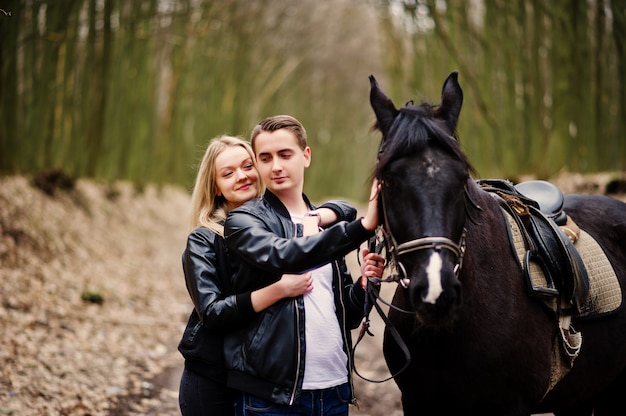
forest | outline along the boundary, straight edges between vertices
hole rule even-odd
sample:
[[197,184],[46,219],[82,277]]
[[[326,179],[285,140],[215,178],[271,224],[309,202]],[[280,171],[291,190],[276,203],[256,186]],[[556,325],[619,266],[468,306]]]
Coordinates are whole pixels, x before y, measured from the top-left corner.
[[307,173],[306,192],[314,199],[337,195],[357,199],[365,199],[380,137],[371,130],[374,118],[369,103],[369,74],[373,74],[394,102],[421,101],[438,102],[443,79],[456,69],[466,97],[459,125],[460,144],[482,177],[516,178],[526,174],[545,179],[560,172],[624,172],[626,168],[626,0],[302,0],[6,0],[0,8],[0,175],[33,174],[56,170],[74,178],[90,178],[107,183],[126,179],[140,188],[149,183],[192,186],[199,160],[210,138],[224,133],[247,137],[255,124],[268,115],[289,113],[301,120],[307,129],[314,162]]

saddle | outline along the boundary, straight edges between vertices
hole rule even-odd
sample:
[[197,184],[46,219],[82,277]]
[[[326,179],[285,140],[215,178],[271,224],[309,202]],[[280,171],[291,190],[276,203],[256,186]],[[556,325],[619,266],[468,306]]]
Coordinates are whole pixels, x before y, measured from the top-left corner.
[[[571,316],[582,313],[589,297],[590,291],[589,279],[585,265],[574,244],[578,237],[579,229],[563,209],[564,197],[559,188],[549,182],[536,180],[524,182],[514,185],[507,180],[477,180],[480,187],[495,196],[501,206],[516,222],[522,234],[526,250],[523,267],[531,295],[543,298],[557,298],[561,308],[560,313]],[[547,284],[539,286],[533,285],[530,273],[532,262],[541,268]]]

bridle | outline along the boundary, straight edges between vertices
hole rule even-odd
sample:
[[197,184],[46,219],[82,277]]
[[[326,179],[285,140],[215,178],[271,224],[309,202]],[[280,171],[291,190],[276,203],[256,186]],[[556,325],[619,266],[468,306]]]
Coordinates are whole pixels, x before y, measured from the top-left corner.
[[[382,282],[399,282],[404,289],[408,288],[408,279],[405,267],[398,257],[411,252],[422,250],[431,249],[436,251],[447,250],[453,253],[456,257],[454,272],[457,279],[461,270],[466,246],[465,242],[466,230],[464,226],[462,234],[458,243],[446,237],[421,237],[398,244],[390,229],[383,193],[381,189],[379,197],[379,207],[383,213],[384,224],[377,228],[382,231],[383,238],[378,240],[378,234],[371,238],[369,244],[369,251],[380,254],[384,247],[387,251],[387,258],[391,260],[399,274],[391,275],[387,278],[383,279],[372,277],[368,278],[366,292],[366,310],[369,309],[367,305],[370,301],[384,322],[390,333],[405,356],[405,365],[394,374],[382,380],[375,380],[364,377],[357,370],[353,360],[352,364],[355,373],[364,380],[375,383],[382,383],[395,377],[410,366],[411,358],[409,349],[398,332],[378,304],[378,300],[398,312],[411,314],[415,312],[400,308],[382,299],[375,288]],[[370,336],[374,335],[369,331],[370,321],[368,312],[363,323],[357,340],[353,347],[353,352],[366,333]],[[383,185],[383,179],[378,180]],[[355,354],[353,353],[352,360]]]
[[[464,227],[458,243],[446,237],[438,236],[422,237],[414,239],[398,244],[390,229],[384,195],[381,189],[380,196],[380,204],[379,206],[382,210],[384,223],[382,228],[385,244],[389,255],[399,274],[395,276],[395,280],[399,282],[404,288],[408,287],[407,282],[408,278],[404,264],[399,260],[399,256],[409,253],[422,250],[432,249],[439,253],[443,250],[447,250],[453,253],[455,257],[454,273],[458,277],[461,270],[466,246],[465,244],[466,228]],[[379,182],[383,183],[382,178]]]
[[[404,310],[380,298],[378,285],[383,282],[397,281],[404,289],[408,288],[410,281],[405,267],[400,257],[406,254],[422,250],[433,250],[438,253],[444,250],[451,252],[455,256],[454,273],[458,279],[462,268],[466,245],[466,238],[467,230],[465,225],[458,242],[444,236],[422,236],[399,244],[391,231],[386,204],[382,187],[380,187],[378,205],[383,217],[383,224],[378,226],[375,235],[369,240],[369,251],[380,254],[382,250],[386,249],[387,266],[392,263],[398,273],[384,279],[371,277],[367,280],[365,308],[367,312],[357,341],[354,345],[354,350],[366,333],[370,336],[374,336],[369,330],[369,302],[371,302],[385,323],[386,327],[405,357],[405,365],[389,377],[383,380],[371,380],[360,375],[353,364],[354,372],[366,381],[378,383],[383,382],[395,377],[410,366],[411,359],[410,352],[406,344],[387,316],[378,305],[379,300],[394,310],[408,314],[412,314],[416,312]],[[380,118],[377,113],[377,128],[384,134],[379,146],[377,164],[381,163],[387,141],[386,134],[389,125],[380,127]],[[471,198],[466,185],[464,192],[466,200],[465,209],[468,213],[468,199],[472,206],[481,209]],[[384,178],[376,175],[380,185],[384,186]],[[469,220],[474,222],[471,216],[467,216]],[[412,101],[406,105],[414,105]],[[375,169],[380,173],[379,166]]]

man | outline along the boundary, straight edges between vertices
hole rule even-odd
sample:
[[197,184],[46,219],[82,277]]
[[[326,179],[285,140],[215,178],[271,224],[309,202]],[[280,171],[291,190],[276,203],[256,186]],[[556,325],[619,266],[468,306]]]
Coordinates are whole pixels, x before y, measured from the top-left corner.
[[[384,265],[384,258],[365,249],[359,282],[354,283],[346,266],[344,256],[372,236],[378,221],[377,201],[378,187],[374,182],[366,216],[355,220],[352,213],[351,222],[341,221],[318,233],[318,225],[333,222],[321,217],[303,193],[305,169],[311,164],[311,150],[307,144],[306,131],[299,121],[290,116],[282,115],[264,119],[252,130],[251,141],[261,176],[267,188],[263,196],[231,211],[224,226],[227,246],[244,260],[233,284],[236,294],[277,280],[282,273],[299,273],[313,269],[313,290],[305,295],[281,301],[256,316],[251,322],[228,335],[225,346],[229,385],[242,392],[237,401],[237,415],[254,415],[261,408],[264,415],[348,415],[348,404],[355,401],[352,383],[351,337],[350,330],[357,327],[365,313],[365,277],[381,277]],[[345,203],[323,205],[336,211],[337,218],[346,218]]]

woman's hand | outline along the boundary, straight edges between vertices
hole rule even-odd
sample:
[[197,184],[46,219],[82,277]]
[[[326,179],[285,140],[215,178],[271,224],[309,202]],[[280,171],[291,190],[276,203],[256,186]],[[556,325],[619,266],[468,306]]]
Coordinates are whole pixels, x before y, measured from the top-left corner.
[[282,274],[280,281],[276,283],[280,285],[284,295],[283,297],[294,297],[308,293],[313,289],[313,278],[311,272],[307,272],[302,274]]
[[310,211],[305,215],[305,219],[308,217],[313,217],[317,219],[317,227],[323,227],[327,226],[336,222],[338,218],[336,213],[332,209],[328,208],[318,208],[318,209]]
[[313,279],[311,271],[303,274],[286,274],[282,275],[280,280],[268,286],[256,290],[251,293],[251,300],[252,306],[255,312],[259,312],[269,307],[281,299],[294,297],[305,294],[313,290]]

